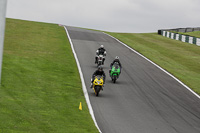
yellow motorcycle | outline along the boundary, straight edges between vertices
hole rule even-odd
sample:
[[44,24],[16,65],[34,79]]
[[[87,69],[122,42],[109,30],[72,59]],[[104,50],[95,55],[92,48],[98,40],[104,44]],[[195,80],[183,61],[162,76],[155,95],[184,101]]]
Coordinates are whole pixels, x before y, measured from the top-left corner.
[[103,80],[103,76],[98,75],[96,76],[95,77],[95,78],[93,82],[93,87],[92,87],[94,91],[96,96],[98,96],[101,89],[102,90],[103,89],[103,85],[104,81]]

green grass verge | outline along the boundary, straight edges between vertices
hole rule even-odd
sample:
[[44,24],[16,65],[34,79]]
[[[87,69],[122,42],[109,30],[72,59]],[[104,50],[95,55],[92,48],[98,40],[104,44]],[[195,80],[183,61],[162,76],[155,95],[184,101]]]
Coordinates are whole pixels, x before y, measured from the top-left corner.
[[[2,72],[2,83],[0,89],[0,132],[10,132],[14,133],[21,132],[40,133],[44,132],[47,133],[61,133],[65,132],[74,133],[79,133],[98,132],[89,113],[82,89],[78,70],[64,28],[54,24],[41,23],[11,19],[7,19],[5,37]],[[79,111],[79,103],[82,102],[83,110]]]
[[158,33],[143,33],[139,34],[123,33],[114,33],[106,32],[109,34],[117,38],[148,58],[160,66],[165,69],[183,82],[200,95],[200,47],[198,46],[170,39],[157,34]]

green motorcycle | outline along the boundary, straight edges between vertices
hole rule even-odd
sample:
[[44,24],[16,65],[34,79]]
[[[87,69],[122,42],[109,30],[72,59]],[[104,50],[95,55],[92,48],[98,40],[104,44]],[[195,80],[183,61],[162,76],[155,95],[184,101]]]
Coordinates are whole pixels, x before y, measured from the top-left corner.
[[118,63],[114,63],[111,70],[109,71],[111,79],[112,79],[113,83],[115,83],[117,79],[118,79],[121,72],[121,69]]

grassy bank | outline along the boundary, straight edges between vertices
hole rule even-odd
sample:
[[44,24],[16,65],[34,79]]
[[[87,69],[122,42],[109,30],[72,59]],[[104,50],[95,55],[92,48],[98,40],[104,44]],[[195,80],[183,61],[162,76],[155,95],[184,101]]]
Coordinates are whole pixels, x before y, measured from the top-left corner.
[[132,34],[128,33],[107,33],[117,38],[121,41],[125,43],[133,48],[160,66],[165,69],[191,88],[200,95],[200,47],[195,45],[193,45],[179,41],[173,40],[162,36],[155,33]]
[[[11,19],[7,19],[6,26],[2,73],[2,82],[0,90],[0,132],[22,132],[39,133],[43,132],[50,133],[61,133],[66,132],[73,133],[77,132],[78,133],[98,132],[94,124],[88,111],[82,89],[78,71],[71,49],[69,42],[68,42],[64,28],[54,24],[41,23]],[[81,101],[83,106],[82,112],[78,108]]]

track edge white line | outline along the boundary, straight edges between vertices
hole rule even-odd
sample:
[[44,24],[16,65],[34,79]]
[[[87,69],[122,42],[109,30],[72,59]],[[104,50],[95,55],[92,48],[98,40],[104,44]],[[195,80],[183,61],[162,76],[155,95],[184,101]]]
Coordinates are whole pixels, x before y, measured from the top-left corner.
[[74,48],[73,44],[67,29],[65,25],[64,27],[67,34],[67,36],[69,40],[73,54],[74,54],[74,57],[76,61],[80,76],[82,84],[82,89],[86,100],[89,111],[91,116],[93,120],[95,125],[100,133],[102,133],[96,121],[92,107],[90,102],[88,93],[86,87],[85,82],[83,76],[82,70],[81,69],[80,64],[75,51]]
[[130,47],[126,44],[122,42],[116,38],[104,32],[103,33],[109,36],[117,41],[123,45],[137,54],[151,63],[164,72],[170,76],[182,85],[197,97],[200,99],[200,96],[190,88],[178,79],[174,76],[158,65],[143,55],[138,52],[132,48]]

